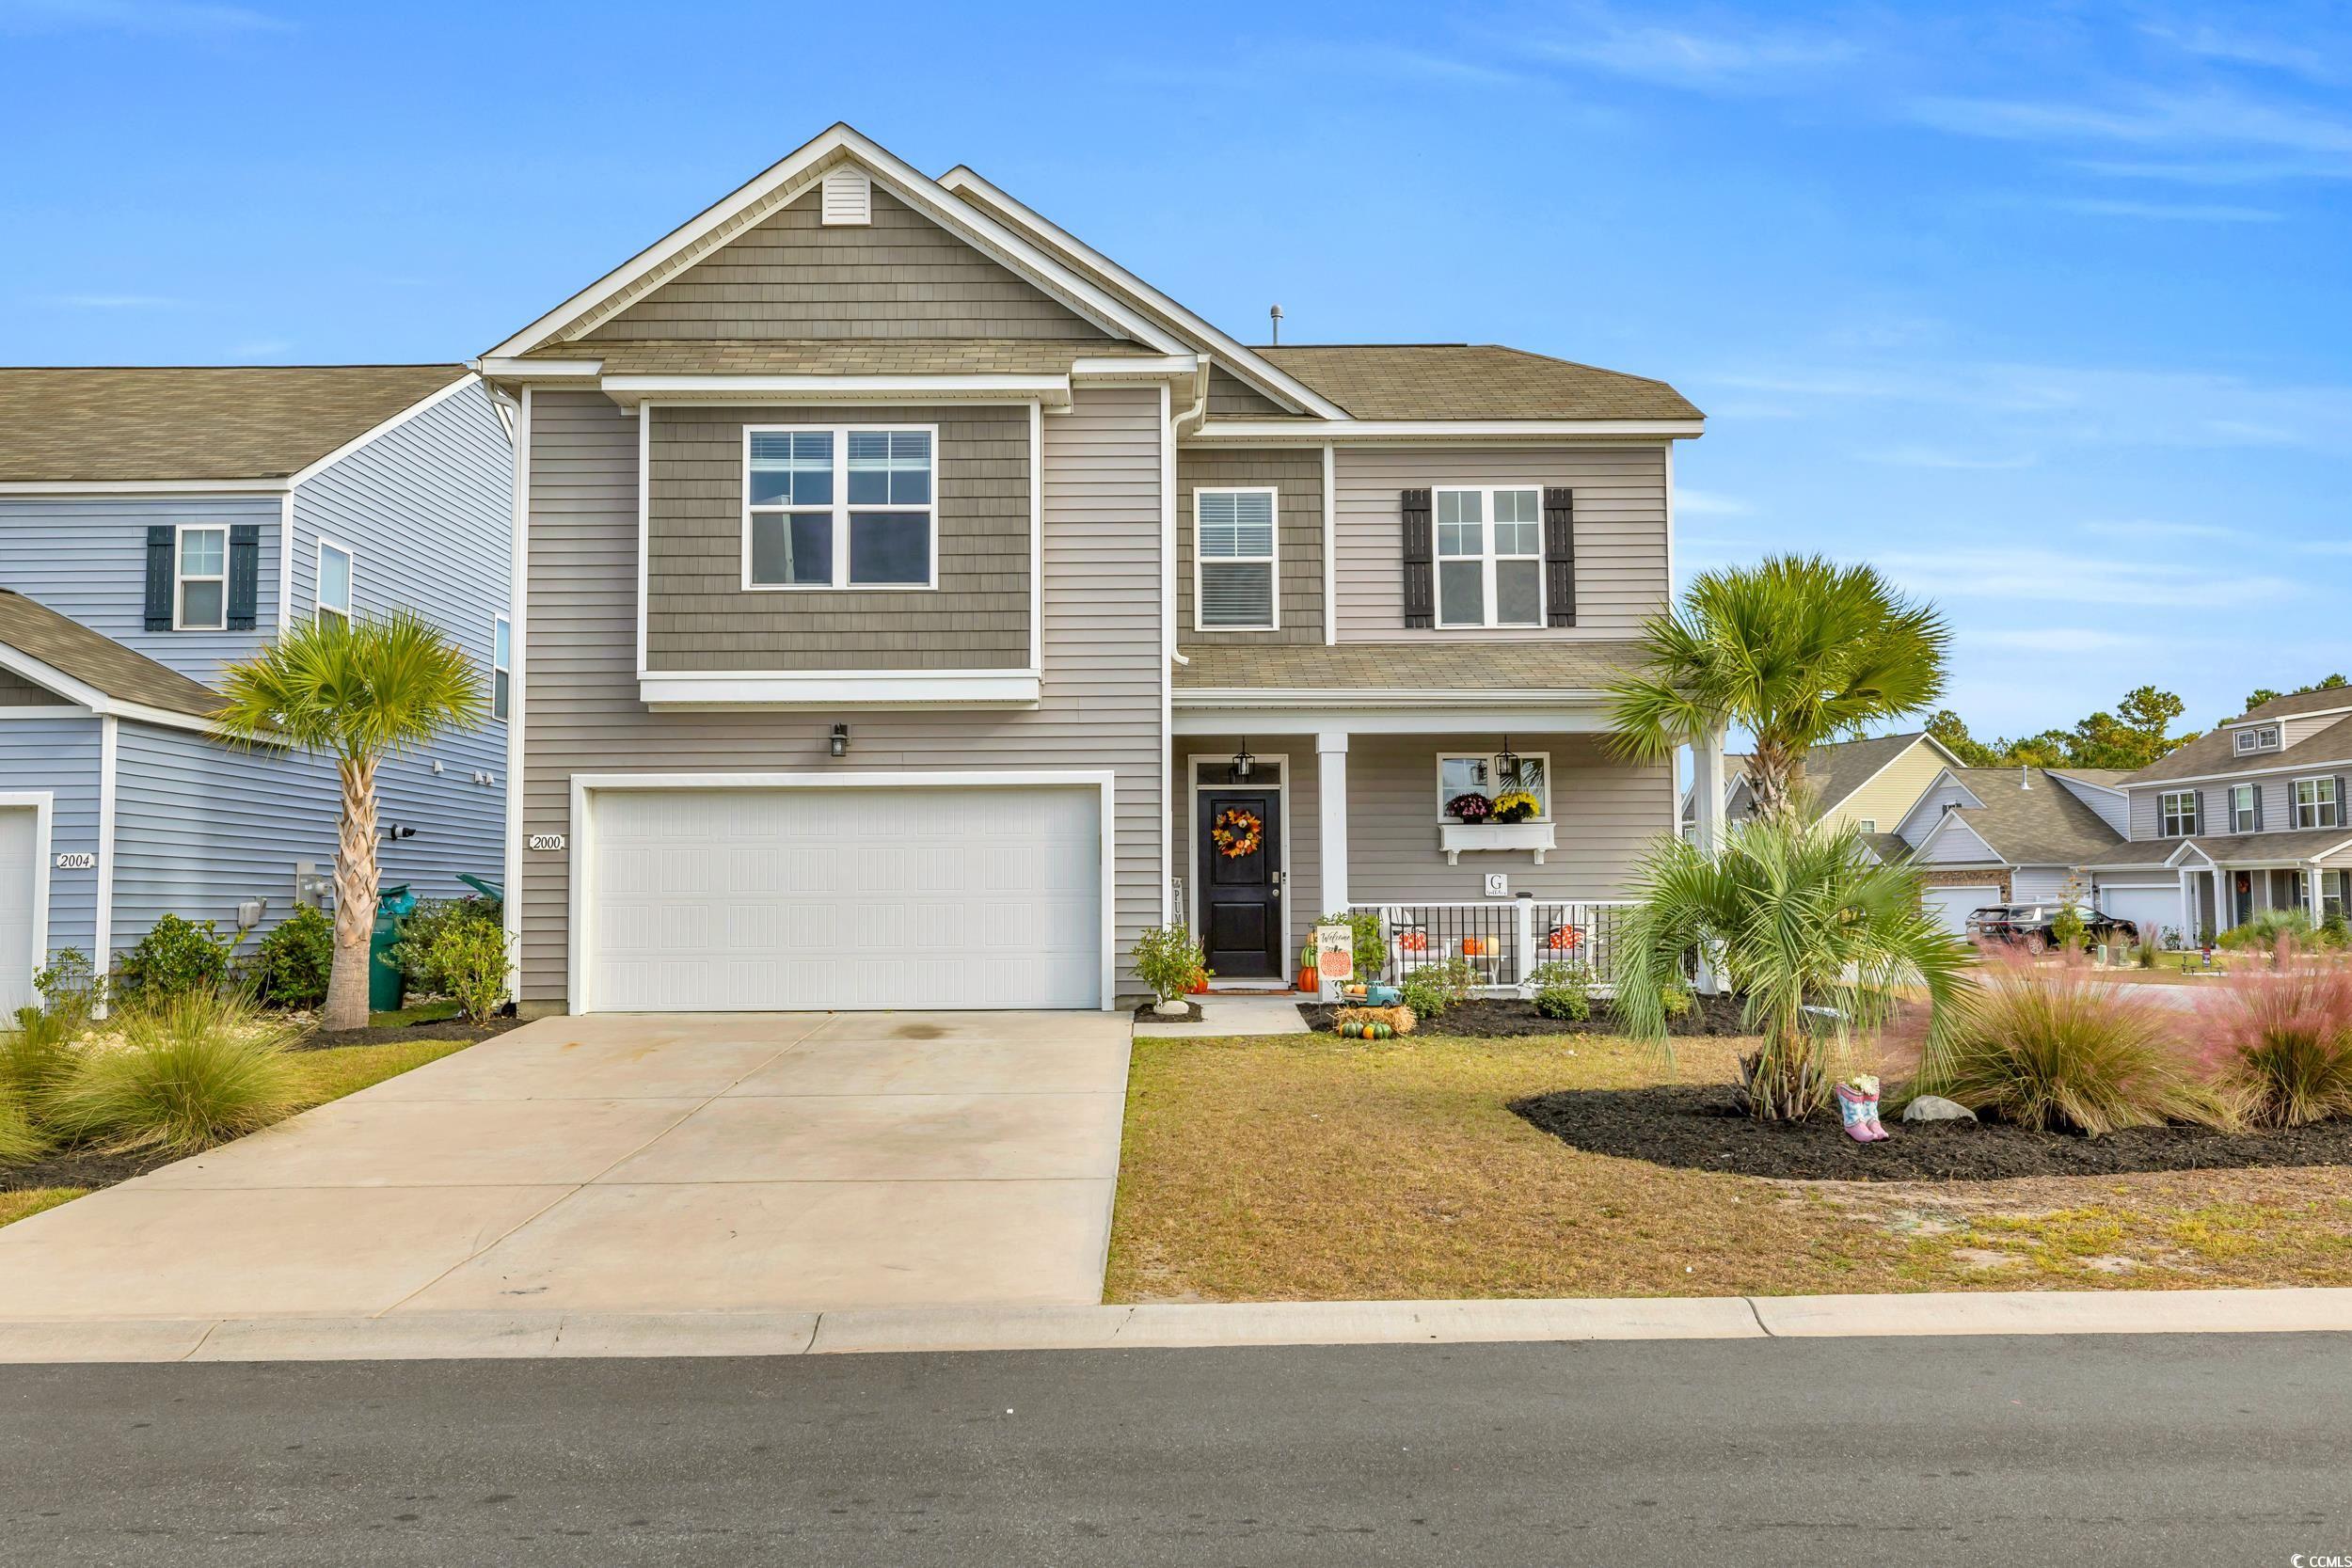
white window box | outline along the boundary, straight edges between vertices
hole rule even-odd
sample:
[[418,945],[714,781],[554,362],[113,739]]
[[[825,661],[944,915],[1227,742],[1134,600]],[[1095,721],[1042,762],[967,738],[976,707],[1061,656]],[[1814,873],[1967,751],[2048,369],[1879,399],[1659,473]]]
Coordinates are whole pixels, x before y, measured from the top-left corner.
[[1449,822],[1440,825],[1440,845],[1449,864],[1458,864],[1458,855],[1463,852],[1533,850],[1534,864],[1542,865],[1547,852],[1555,847],[1553,824],[1548,820],[1508,824],[1468,824]]

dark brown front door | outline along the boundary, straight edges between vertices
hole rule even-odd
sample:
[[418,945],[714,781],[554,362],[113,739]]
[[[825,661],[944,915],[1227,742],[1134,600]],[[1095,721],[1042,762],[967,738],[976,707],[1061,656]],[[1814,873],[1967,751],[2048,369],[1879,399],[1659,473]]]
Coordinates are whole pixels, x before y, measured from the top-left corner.
[[[1263,977],[1286,974],[1285,924],[1282,915],[1279,792],[1247,788],[1203,789],[1199,796],[1200,941],[1210,968],[1223,977]],[[1230,842],[1218,843],[1220,824]]]

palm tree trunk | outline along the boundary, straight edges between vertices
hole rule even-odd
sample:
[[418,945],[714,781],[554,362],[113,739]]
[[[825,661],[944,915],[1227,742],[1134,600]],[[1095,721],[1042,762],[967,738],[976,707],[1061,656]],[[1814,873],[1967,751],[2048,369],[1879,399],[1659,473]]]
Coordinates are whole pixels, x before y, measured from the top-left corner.
[[1757,736],[1748,763],[1750,787],[1758,819],[1779,820],[1792,813],[1803,781],[1803,753],[1777,741]]
[[373,759],[344,759],[339,763],[342,795],[336,881],[335,951],[322,1028],[329,1030],[362,1028],[368,1023],[370,978],[370,943],[376,912],[377,885],[375,767]]
[[1741,1061],[1741,1076],[1751,1116],[1762,1120],[1802,1119],[1824,1106],[1831,1098],[1831,1085],[1821,1066],[1816,1041],[1805,1030],[1770,1024],[1758,1052]]

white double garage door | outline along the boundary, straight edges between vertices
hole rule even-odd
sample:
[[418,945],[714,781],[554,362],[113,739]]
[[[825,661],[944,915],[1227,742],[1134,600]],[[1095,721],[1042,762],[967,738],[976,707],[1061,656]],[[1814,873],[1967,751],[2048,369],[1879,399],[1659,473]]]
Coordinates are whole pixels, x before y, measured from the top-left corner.
[[1089,1008],[1102,1005],[1107,976],[1106,784],[951,784],[864,787],[831,780],[828,786],[602,787],[580,791],[574,813],[575,1009],[601,1011]]

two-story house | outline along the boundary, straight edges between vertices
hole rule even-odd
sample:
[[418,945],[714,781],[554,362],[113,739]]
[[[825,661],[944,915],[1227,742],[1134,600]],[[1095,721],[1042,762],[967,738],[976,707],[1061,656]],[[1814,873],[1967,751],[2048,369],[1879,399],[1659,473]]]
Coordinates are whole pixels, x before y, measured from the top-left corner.
[[2164,924],[2190,940],[2241,924],[2258,910],[2302,909],[2316,921],[2344,907],[2346,872],[2352,872],[2352,826],[2347,826],[2346,787],[2352,773],[2352,692],[2335,689],[2277,698],[2230,720],[2121,782],[2128,801],[2128,838],[2090,863],[2104,910],[2128,901],[2165,910]]
[[457,873],[499,874],[503,842],[512,451],[506,421],[479,378],[458,364],[422,366],[0,369],[0,1015],[32,1000],[31,977],[60,948],[80,949],[103,974],[165,913],[215,921],[224,935],[258,912],[246,935],[269,928],[332,875],[340,795],[331,764],[304,754],[228,748],[209,736],[219,670],[297,621],[416,610],[476,657],[498,707],[489,724],[389,761],[380,774],[384,877],[431,897],[463,895]]
[[[1898,824],[1946,769],[1962,767],[1961,760],[1927,732],[1917,731],[1818,744],[1806,750],[1802,785],[1815,821],[1833,828],[1853,827],[1878,848],[1889,847]],[[1755,801],[1744,753],[1725,754],[1724,817],[1730,823],[1744,821],[1755,816]],[[1680,817],[1685,837],[1696,833],[1697,796],[1694,788],[1684,793]]]
[[477,368],[520,404],[511,911],[526,1007],[599,1010],[1114,1006],[1137,991],[1126,958],[1143,927],[1180,920],[1200,932],[1221,980],[1284,981],[1316,916],[1351,906],[1388,911],[1400,950],[1467,955],[1507,984],[1527,954],[1497,951],[1502,926],[1574,942],[1581,903],[1616,896],[1643,847],[1676,827],[1673,772],[1610,755],[1601,689],[1670,592],[1674,442],[1701,434],[1701,415],[1665,384],[1486,344],[1248,347],[967,168],[932,178],[838,125],[485,353]]

